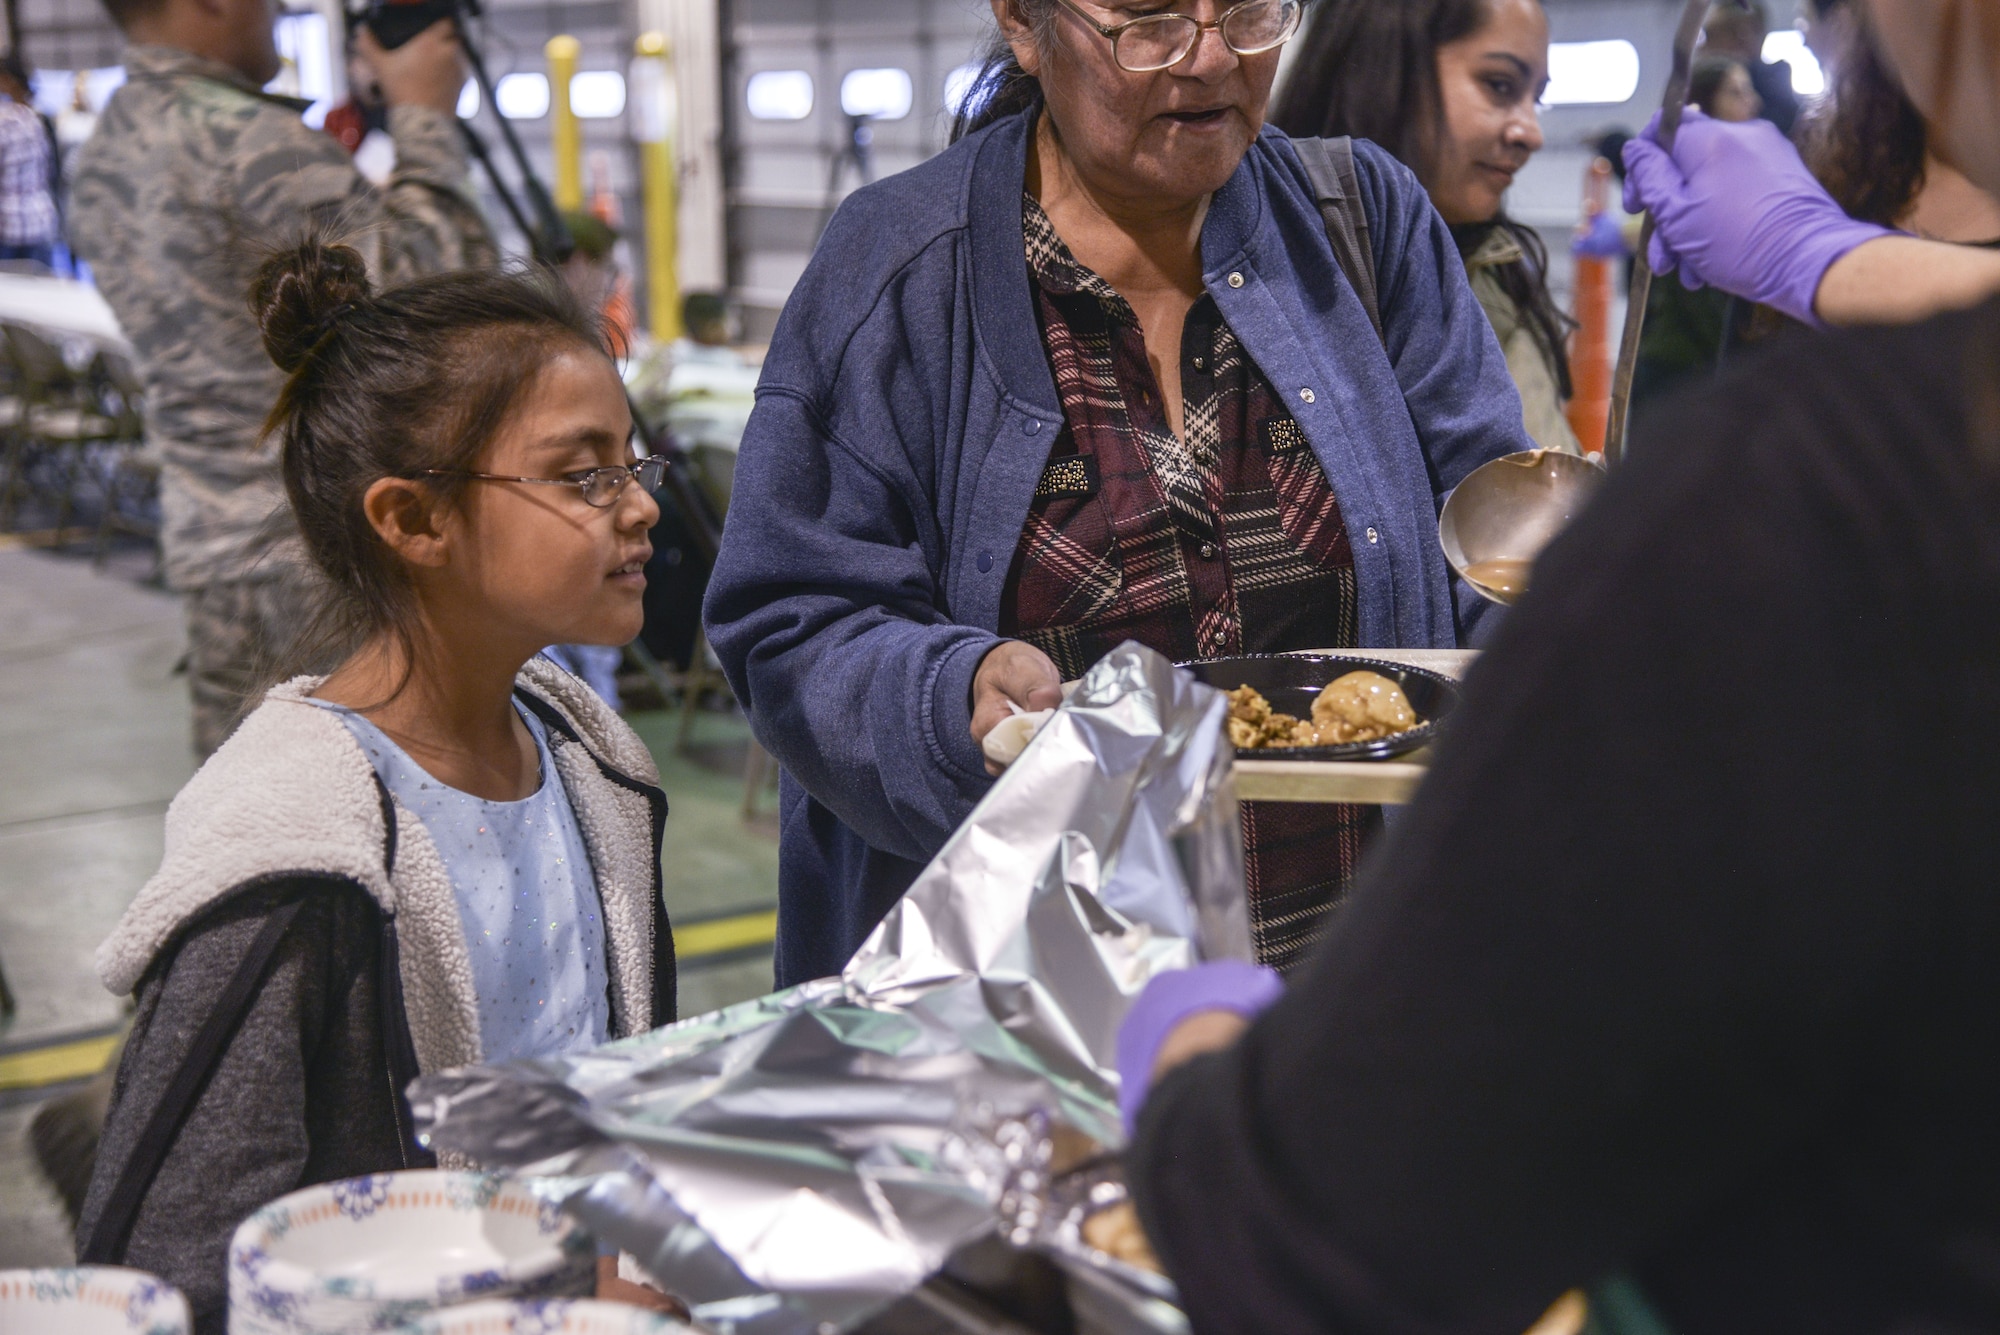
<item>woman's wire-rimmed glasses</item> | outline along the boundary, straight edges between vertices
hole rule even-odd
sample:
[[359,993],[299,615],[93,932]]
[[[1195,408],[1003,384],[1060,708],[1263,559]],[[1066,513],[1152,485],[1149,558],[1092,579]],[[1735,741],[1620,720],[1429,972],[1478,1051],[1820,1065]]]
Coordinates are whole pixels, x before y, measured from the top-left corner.
[[1111,42],[1115,62],[1127,72],[1144,73],[1169,68],[1189,56],[1205,31],[1216,30],[1227,47],[1240,57],[1273,50],[1291,38],[1300,24],[1302,10],[1299,0],[1244,0],[1207,23],[1181,13],[1148,14],[1117,25],[1105,25],[1070,0],[1057,1]]
[[656,492],[663,484],[667,461],[665,457],[656,455],[641,460],[635,465],[598,467],[568,477],[555,479],[493,474],[469,470],[439,469],[424,470],[425,476],[446,476],[477,480],[544,485],[558,485],[578,488],[584,501],[595,508],[609,508],[616,502],[628,483],[636,481],[647,493]]

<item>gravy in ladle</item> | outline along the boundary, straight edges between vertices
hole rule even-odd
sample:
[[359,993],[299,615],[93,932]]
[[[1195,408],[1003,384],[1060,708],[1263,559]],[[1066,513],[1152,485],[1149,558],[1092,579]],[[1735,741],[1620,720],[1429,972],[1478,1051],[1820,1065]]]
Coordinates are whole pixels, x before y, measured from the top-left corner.
[[1488,592],[1499,601],[1511,603],[1527,592],[1532,561],[1517,559],[1491,559],[1470,564],[1464,571],[1464,577]]

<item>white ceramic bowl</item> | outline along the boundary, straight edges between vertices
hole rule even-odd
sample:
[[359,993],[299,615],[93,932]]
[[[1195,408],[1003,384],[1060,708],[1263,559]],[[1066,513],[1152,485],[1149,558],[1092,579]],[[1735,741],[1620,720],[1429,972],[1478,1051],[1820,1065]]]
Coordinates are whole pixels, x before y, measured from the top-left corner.
[[569,1296],[590,1293],[594,1282],[595,1250],[588,1235],[551,1205],[539,1201],[518,1183],[483,1174],[415,1170],[346,1180],[294,1192],[263,1207],[237,1228],[228,1255],[231,1335],[394,1329],[431,1310],[488,1298]]
[[10,1335],[187,1335],[191,1328],[190,1310],[182,1293],[152,1275],[128,1268],[86,1267],[0,1271],[0,1330]]
[[432,1313],[409,1326],[410,1335],[694,1335],[691,1327],[670,1318],[626,1304],[583,1300],[542,1300],[473,1303]]

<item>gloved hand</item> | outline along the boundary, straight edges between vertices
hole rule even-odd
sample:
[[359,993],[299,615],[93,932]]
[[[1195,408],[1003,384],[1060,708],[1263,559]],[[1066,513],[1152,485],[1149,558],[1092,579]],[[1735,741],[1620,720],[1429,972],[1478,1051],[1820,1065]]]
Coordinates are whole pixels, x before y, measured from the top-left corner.
[[1242,961],[1225,959],[1203,963],[1189,969],[1160,974],[1150,981],[1123,1020],[1116,1042],[1117,1067],[1121,1078],[1120,1111],[1129,1137],[1150,1087],[1153,1069],[1165,1039],[1182,1021],[1202,1012],[1225,1011],[1250,1019],[1263,1012],[1283,994],[1283,985],[1274,970]]
[[1629,252],[1619,224],[1609,213],[1601,212],[1590,217],[1584,225],[1578,228],[1572,239],[1571,249],[1573,256],[1580,258],[1621,259]]
[[1808,170],[1791,143],[1768,121],[1733,123],[1714,120],[1692,107],[1685,111],[1670,155],[1658,145],[1659,114],[1623,149],[1626,166],[1625,202],[1628,211],[1650,210],[1657,228],[1647,257],[1656,273],[1678,270],[1685,287],[1712,285],[1743,298],[1770,305],[1799,320],[1819,326],[1813,304],[1821,278],[1834,262],[1861,243],[1893,233],[1884,227],[1849,219]]

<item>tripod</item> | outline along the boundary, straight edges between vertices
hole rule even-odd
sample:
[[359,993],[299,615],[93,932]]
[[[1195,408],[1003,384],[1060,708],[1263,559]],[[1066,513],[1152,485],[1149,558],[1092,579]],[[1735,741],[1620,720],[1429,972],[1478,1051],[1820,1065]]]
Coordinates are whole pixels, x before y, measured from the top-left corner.
[[839,202],[838,189],[845,168],[852,165],[860,185],[868,185],[874,181],[873,134],[870,114],[851,114],[847,115],[848,133],[846,141],[831,159],[823,204],[815,231],[815,248]]
[[[480,0],[458,0],[461,11],[457,18],[461,46],[481,95],[482,105],[493,107],[504,145],[520,179],[520,193],[527,197],[527,208],[505,178],[482,136],[465,119],[458,122],[471,156],[480,164],[505,212],[528,240],[534,262],[555,269],[574,252],[574,241],[545,184],[537,174],[511,122],[498,109],[493,82],[479,48],[473,40],[466,19],[480,16]],[[627,391],[634,426],[649,453],[667,460],[662,497],[676,510],[698,555],[711,567],[719,549],[721,521],[705,494],[696,485],[685,453],[665,428],[656,431],[647,423]]]

